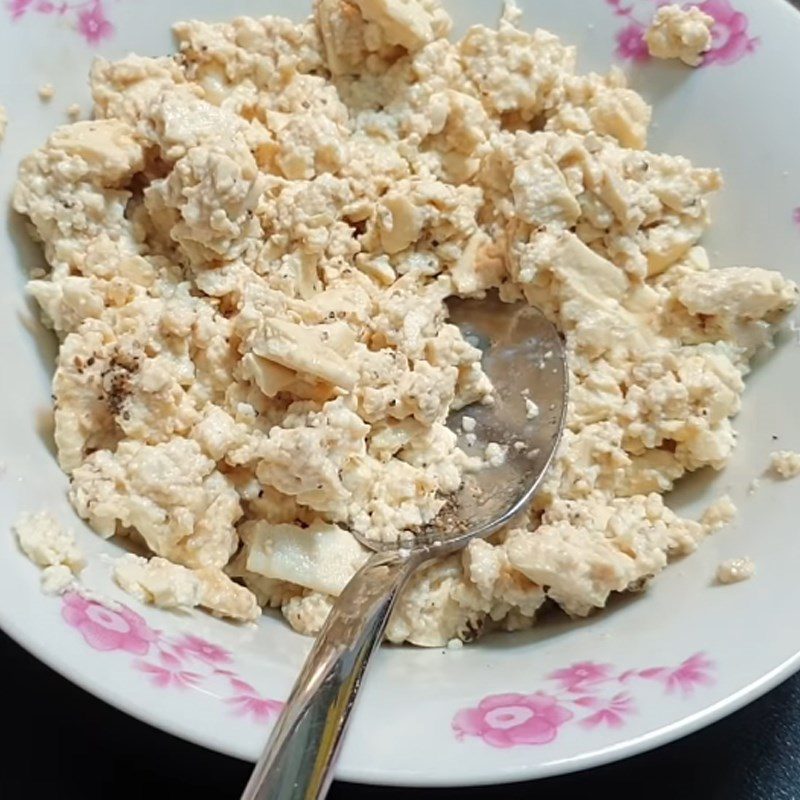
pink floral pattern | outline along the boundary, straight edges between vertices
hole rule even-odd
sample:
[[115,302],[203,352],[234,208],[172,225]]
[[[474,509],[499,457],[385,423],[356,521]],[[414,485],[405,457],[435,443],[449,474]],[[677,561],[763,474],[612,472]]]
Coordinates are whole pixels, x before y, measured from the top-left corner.
[[105,604],[76,592],[69,592],[63,596],[61,614],[66,623],[80,633],[86,643],[95,650],[107,653],[117,651],[136,656],[131,666],[156,688],[182,691],[192,689],[219,698],[233,715],[249,719],[257,723],[271,722],[281,711],[283,703],[277,700],[261,696],[254,687],[242,679],[235,669],[234,658],[230,652],[195,635],[185,634],[170,636],[149,626],[141,616],[122,604]]
[[80,632],[87,643],[96,650],[105,651],[121,650],[136,655],[144,655],[158,638],[158,633],[150,628],[141,616],[121,605],[114,609],[102,605],[75,592],[69,592],[63,597],[62,616],[65,621]]
[[624,725],[625,717],[635,712],[634,700],[627,693],[618,693],[609,699],[605,699],[592,696],[584,696],[575,700],[576,705],[588,709],[596,709],[590,715],[583,718],[580,722],[583,727],[590,729],[598,726],[606,725],[612,728],[618,728]]
[[532,745],[546,744],[556,738],[560,726],[573,718],[574,714],[550,695],[539,692],[530,695],[514,694],[491,695],[480,701],[477,708],[464,709],[458,712],[452,723],[457,736],[479,736],[488,744],[500,748],[506,748],[521,744]]
[[[545,677],[554,687],[547,691],[496,694],[485,697],[474,707],[460,709],[453,718],[451,728],[458,740],[474,737],[495,748],[545,745],[555,740],[565,726],[574,723],[584,730],[622,728],[637,709],[634,694],[640,685],[648,684],[668,695],[691,696],[696,690],[713,685],[715,664],[703,653],[697,653],[676,665],[619,670],[611,664],[581,661],[553,671]],[[196,690],[220,700],[232,715],[259,724],[272,723],[282,711],[284,702],[263,696],[237,672],[233,653],[194,634],[169,635],[152,627],[137,613],[122,604],[99,601],[72,590],[62,597],[61,616],[68,625],[81,635],[86,644],[99,652],[134,656],[131,667],[156,689],[180,691]]]
[[559,682],[562,689],[572,692],[584,691],[586,686],[605,680],[613,669],[611,665],[588,662],[579,662],[567,668],[556,670],[547,677]]
[[[695,0],[682,3],[683,7],[695,6],[716,20],[712,32],[712,47],[703,58],[701,66],[733,64],[745,56],[754,52],[761,40],[750,35],[748,16],[734,8],[729,0]],[[616,35],[616,54],[623,59],[641,63],[650,59],[644,36],[657,8],[675,0],[604,0],[612,8],[615,15],[626,21]]]
[[106,11],[107,0],[79,0],[56,2],[49,0],[10,0],[6,4],[12,20],[18,20],[30,14],[49,15],[71,18],[78,33],[91,45],[96,45],[112,36],[115,30],[114,26],[107,16]]
[[713,685],[713,679],[709,673],[713,666],[713,662],[709,661],[704,654],[700,653],[693,656],[681,663],[677,668],[671,669],[659,667],[644,670],[639,673],[642,678],[661,681],[664,685],[667,693],[671,694],[678,691],[685,696],[692,695],[697,687]]
[[714,663],[703,653],[697,653],[674,667],[654,667],[619,671],[611,665],[585,661],[554,671],[546,677],[556,685],[553,691],[538,691],[533,694],[508,693],[486,696],[475,707],[462,709],[455,714],[451,726],[456,738],[476,737],[492,747],[507,748],[522,745],[544,745],[556,740],[562,727],[573,721],[586,730],[604,727],[614,729],[622,728],[629,717],[638,713],[633,694],[638,684],[662,685],[664,694],[680,693],[684,697],[690,696],[698,688],[711,686],[714,682]]
[[616,35],[616,39],[617,45],[616,52],[619,57],[636,62],[643,62],[649,60],[650,56],[645,38],[645,28],[636,22],[632,22],[619,30]]
[[202,681],[202,675],[173,666],[162,666],[141,660],[134,663],[136,669],[148,675],[152,684],[160,688],[167,688],[172,687],[180,689],[189,688],[196,688]]
[[208,664],[215,666],[231,663],[233,659],[231,653],[216,645],[210,643],[196,636],[190,635],[184,635],[179,639],[175,645],[175,649],[179,651],[182,655],[197,658]]
[[229,698],[224,701],[230,705],[237,716],[250,717],[260,723],[269,722],[281,712],[285,704],[280,701],[259,697],[252,687],[248,687],[240,693]]
[[114,31],[114,27],[110,21],[106,18],[103,8],[102,0],[95,0],[90,7],[81,10],[78,14],[76,27],[79,33],[91,44],[96,44],[112,35]]

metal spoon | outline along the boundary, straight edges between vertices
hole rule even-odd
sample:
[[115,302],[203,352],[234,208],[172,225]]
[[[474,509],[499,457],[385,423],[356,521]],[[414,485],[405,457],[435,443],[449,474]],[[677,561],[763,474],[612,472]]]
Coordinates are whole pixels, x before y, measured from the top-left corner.
[[[359,541],[375,552],[342,592],[321,631],[242,796],[242,800],[313,800],[324,797],[333,778],[333,768],[350,713],[370,658],[380,642],[397,597],[416,569],[426,562],[461,549],[473,538],[486,537],[504,526],[529,504],[553,457],[563,429],[568,382],[564,346],[556,330],[539,311],[524,304],[508,305],[493,295],[479,301],[456,300],[449,304],[451,322],[457,325],[468,340],[483,351],[483,367],[497,391],[494,405],[473,405],[451,415],[447,425],[458,434],[464,451],[482,455],[488,443],[495,442],[508,449],[503,463],[482,469],[448,500],[444,512],[409,545],[393,546],[358,535]],[[474,440],[462,431],[465,414],[475,419]],[[534,417],[526,399],[536,404],[540,413]]]

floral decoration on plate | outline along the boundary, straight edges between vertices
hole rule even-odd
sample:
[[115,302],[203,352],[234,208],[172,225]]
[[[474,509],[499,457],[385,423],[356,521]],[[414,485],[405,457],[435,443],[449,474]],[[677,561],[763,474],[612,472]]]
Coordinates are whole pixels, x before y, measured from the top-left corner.
[[490,695],[482,699],[476,707],[462,709],[453,717],[452,730],[457,738],[477,737],[495,748],[508,748],[520,745],[545,745],[555,740],[565,725],[577,723],[581,728],[591,730],[599,727],[622,728],[630,716],[637,714],[636,695],[642,684],[659,684],[666,695],[691,696],[696,689],[707,687],[714,683],[714,663],[703,653],[697,653],[675,667],[654,667],[621,671],[608,664],[600,664],[589,661],[577,663],[550,673],[546,678],[554,684],[553,690],[535,692],[531,694],[513,693]]
[[186,634],[168,635],[151,627],[139,614],[122,604],[106,604],[73,591],[63,595],[61,614],[66,623],[80,633],[87,645],[100,652],[122,652],[134,657],[130,665],[156,688],[176,690],[196,689],[215,697],[225,704],[232,714],[263,723],[274,721],[284,705],[281,701],[261,696],[256,689],[239,675],[233,655],[228,651],[197,636]]
[[107,14],[108,0],[90,0],[67,2],[54,2],[50,0],[10,0],[6,5],[11,17],[15,21],[30,15],[44,15],[69,19],[76,30],[88,44],[95,45],[112,36],[115,29]]

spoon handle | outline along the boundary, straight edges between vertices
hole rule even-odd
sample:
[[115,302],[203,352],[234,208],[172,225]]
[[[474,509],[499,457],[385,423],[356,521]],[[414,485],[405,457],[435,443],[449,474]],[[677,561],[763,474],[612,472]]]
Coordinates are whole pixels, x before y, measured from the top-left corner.
[[242,800],[316,800],[325,796],[333,778],[333,768],[350,714],[370,657],[380,642],[398,594],[420,561],[406,553],[395,551],[373,555],[352,579],[336,602],[316,640],[279,719],[242,795]]

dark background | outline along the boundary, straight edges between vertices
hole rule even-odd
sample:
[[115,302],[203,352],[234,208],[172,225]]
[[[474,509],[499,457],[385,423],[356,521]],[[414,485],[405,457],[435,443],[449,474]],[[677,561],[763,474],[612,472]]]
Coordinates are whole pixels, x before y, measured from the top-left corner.
[[[92,800],[163,800],[236,800],[249,775],[250,765],[188,744],[137,721],[99,701],[48,669],[0,632],[0,670],[7,693],[0,701],[0,718],[5,723],[0,751],[0,800],[38,800],[45,798]],[[594,798],[627,798],[656,800],[800,800],[800,675],[795,676],[760,700],[716,724],[678,742],[621,763],[561,778],[489,788],[442,790],[403,790],[335,784],[329,800],[484,800],[522,800],[544,795],[559,800]],[[799,7],[800,0],[789,0]]]

